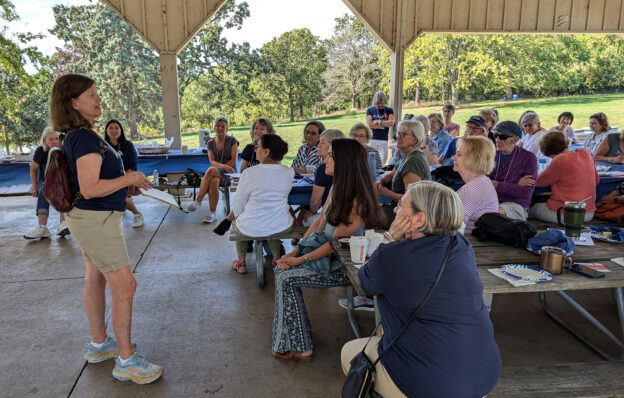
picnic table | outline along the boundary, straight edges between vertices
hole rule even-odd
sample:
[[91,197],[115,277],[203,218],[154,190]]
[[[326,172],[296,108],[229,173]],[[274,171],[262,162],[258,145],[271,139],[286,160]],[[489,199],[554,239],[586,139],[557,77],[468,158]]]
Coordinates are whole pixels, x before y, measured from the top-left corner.
[[[538,266],[540,257],[523,248],[515,248],[492,241],[478,241],[473,235],[465,235],[473,246],[479,274],[484,287],[483,294],[489,294],[539,292],[540,304],[545,313],[561,326],[606,359],[611,360],[624,360],[624,297],[622,289],[624,285],[624,267],[611,262],[610,259],[621,257],[624,251],[624,244],[619,244],[595,241],[593,246],[576,246],[573,258],[575,262],[601,262],[612,272],[605,273],[605,277],[593,279],[567,272],[560,275],[554,275],[551,281],[519,287],[514,287],[507,282],[491,274],[488,270],[506,264],[522,264]],[[612,357],[579,333],[550,310],[546,296],[546,292],[553,292],[563,299],[622,349],[619,357]],[[620,337],[609,330],[590,313],[568,295],[565,291],[574,290],[611,288],[612,290],[620,323]],[[341,248],[336,240],[331,240],[331,244],[352,284],[347,293],[347,302],[352,305],[348,308],[349,320],[356,336],[361,337],[353,312],[352,304],[353,288],[360,296],[365,294],[360,285],[356,268],[351,261],[349,250]]]

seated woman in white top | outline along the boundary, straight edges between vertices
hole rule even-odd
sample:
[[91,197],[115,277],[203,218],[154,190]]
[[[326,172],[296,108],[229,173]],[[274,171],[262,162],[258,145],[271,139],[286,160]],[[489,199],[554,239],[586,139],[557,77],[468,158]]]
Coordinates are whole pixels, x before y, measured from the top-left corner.
[[[288,232],[292,229],[293,221],[287,201],[291,189],[294,176],[294,170],[279,163],[288,151],[288,144],[277,135],[265,134],[260,138],[256,152],[256,158],[261,163],[254,167],[247,169],[242,173],[232,207],[234,218],[232,226],[239,234],[252,238],[264,237],[269,238],[268,240],[272,253],[279,253],[279,239],[269,239],[273,236],[278,236]],[[232,268],[240,273],[247,273],[245,257],[249,241],[236,241],[236,248],[239,258],[232,263]]]
[[591,130],[591,134],[586,138],[583,144],[584,148],[589,151],[592,156],[595,156],[598,148],[602,142],[607,136],[611,128],[609,124],[607,116],[604,113],[600,112],[591,115],[590,117],[589,126]]
[[535,154],[538,160],[544,157],[542,153],[540,152],[539,141],[547,132],[541,125],[539,117],[534,111],[527,111],[521,118],[520,126],[523,130],[523,135],[516,145]]
[[548,132],[558,131],[562,132],[566,137],[569,140],[570,144],[578,144],[578,139],[575,133],[575,130],[571,127],[571,123],[574,121],[574,116],[571,112],[567,112],[567,111],[560,114],[558,118],[558,125],[551,128]]

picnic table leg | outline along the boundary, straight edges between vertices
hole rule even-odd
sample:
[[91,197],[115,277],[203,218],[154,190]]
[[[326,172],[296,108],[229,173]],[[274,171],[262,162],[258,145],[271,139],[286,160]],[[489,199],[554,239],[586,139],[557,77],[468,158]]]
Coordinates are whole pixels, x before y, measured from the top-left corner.
[[354,333],[357,339],[361,337],[358,325],[357,325],[354,314],[353,299],[353,286],[347,286],[347,311],[349,322]]
[[617,337],[583,307],[565,293],[561,291],[555,291],[562,299],[576,310],[602,332],[621,348],[621,355],[618,357],[614,357],[606,353],[575,330],[568,324],[555,315],[549,308],[546,298],[546,292],[541,292],[539,295],[540,304],[542,308],[548,316],[565,329],[592,349],[605,359],[612,361],[624,359],[624,298],[621,287],[617,287],[612,289],[618,313],[622,335],[622,339]]
[[263,268],[264,264],[263,251],[263,244],[261,240],[254,241],[256,258],[257,272],[257,281],[260,288],[264,288],[264,279]]

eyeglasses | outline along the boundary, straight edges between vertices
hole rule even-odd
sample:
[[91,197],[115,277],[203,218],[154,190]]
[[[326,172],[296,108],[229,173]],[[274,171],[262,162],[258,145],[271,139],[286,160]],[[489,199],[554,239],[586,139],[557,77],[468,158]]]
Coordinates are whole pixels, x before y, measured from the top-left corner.
[[397,136],[402,137],[411,136],[412,134],[410,132],[400,131],[397,134]]
[[496,139],[500,139],[498,140],[504,141],[512,137],[502,134],[497,134],[495,135]]

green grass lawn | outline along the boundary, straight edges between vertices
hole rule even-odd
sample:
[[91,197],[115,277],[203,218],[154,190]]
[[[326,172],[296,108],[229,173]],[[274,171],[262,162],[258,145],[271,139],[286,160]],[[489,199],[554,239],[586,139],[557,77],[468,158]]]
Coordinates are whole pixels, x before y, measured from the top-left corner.
[[[576,116],[572,126],[577,129],[588,126],[590,115],[596,112],[604,112],[608,117],[611,125],[619,127],[620,131],[624,126],[624,93],[558,97],[535,99],[521,99],[517,101],[487,101],[467,103],[462,103],[456,112],[453,121],[463,126],[470,116],[478,114],[479,110],[485,108],[494,108],[498,110],[501,121],[506,120],[516,121],[525,110],[533,110],[539,114],[543,126],[547,129],[557,124],[557,118],[560,113],[566,111],[572,112]],[[289,152],[283,163],[290,165],[302,141],[303,129],[308,120],[292,122],[278,123],[274,125],[276,131],[289,145]],[[346,136],[351,127],[358,122],[365,122],[365,111],[355,114],[348,115],[344,114],[320,117],[317,119],[322,121],[326,128],[340,129]],[[229,133],[234,135],[241,143],[241,149],[252,140],[249,135],[250,126],[238,126],[230,128]],[[441,105],[417,107],[403,107],[403,114],[407,113],[428,115],[433,112],[441,112]],[[197,131],[182,133],[182,143],[194,149],[198,144]],[[163,144],[165,139],[158,139]]]

